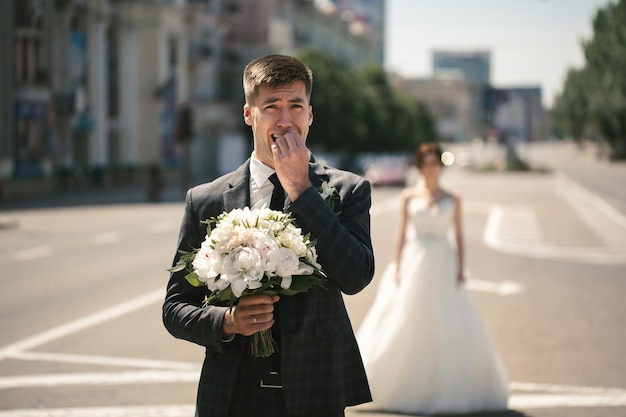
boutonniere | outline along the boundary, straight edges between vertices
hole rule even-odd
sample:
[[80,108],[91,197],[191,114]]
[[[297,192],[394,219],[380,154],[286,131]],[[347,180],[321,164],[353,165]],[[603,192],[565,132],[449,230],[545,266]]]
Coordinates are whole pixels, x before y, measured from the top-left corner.
[[317,190],[320,195],[329,206],[330,208],[334,210],[336,205],[340,200],[339,194],[336,188],[331,186],[324,180],[321,185]]

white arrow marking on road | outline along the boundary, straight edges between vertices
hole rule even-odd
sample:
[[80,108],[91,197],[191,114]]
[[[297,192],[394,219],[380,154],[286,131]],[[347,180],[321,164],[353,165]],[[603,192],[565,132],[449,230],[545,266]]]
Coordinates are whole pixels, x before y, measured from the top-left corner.
[[523,292],[523,286],[518,283],[510,281],[502,281],[498,282],[472,279],[468,279],[465,284],[465,285],[468,290],[490,293],[502,296],[507,296],[517,294]]

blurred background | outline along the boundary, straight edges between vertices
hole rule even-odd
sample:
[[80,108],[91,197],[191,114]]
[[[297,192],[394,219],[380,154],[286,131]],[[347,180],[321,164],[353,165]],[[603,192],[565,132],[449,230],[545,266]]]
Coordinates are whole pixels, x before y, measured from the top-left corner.
[[[275,52],[298,56],[314,70],[313,123],[307,144],[319,158],[367,177],[372,183],[371,231],[377,267],[372,284],[357,295],[344,297],[355,330],[375,297],[384,267],[392,260],[403,187],[420,179],[411,164],[414,148],[424,141],[440,141],[445,151],[442,185],[462,197],[469,290],[509,373],[511,394],[508,411],[490,417],[626,417],[626,302],[626,0],[28,0],[0,0],[0,417],[191,417],[204,349],[172,337],[164,330],[160,312],[184,206],[184,190],[234,169],[250,155],[253,138],[243,122],[242,69],[252,58]],[[350,409],[347,417],[393,416]]]
[[[521,145],[552,140],[592,141],[605,158],[625,158],[625,139],[623,1],[534,1],[521,5],[503,5],[493,0],[470,5],[457,1],[436,5],[396,0],[263,0],[8,0],[0,3],[1,62],[0,75],[0,175],[4,203],[65,190],[140,183],[177,184],[182,188],[211,179],[234,168],[250,154],[252,141],[241,116],[242,97],[241,71],[250,58],[274,52],[296,55],[313,67],[316,82],[312,102],[316,116],[309,143],[314,152],[336,165],[362,174],[375,156],[395,157],[410,154],[421,141],[434,140],[456,143],[478,142],[503,148],[504,160],[491,161],[502,169],[528,169],[517,148]],[[377,174],[368,176],[376,184],[382,168],[375,166]]]

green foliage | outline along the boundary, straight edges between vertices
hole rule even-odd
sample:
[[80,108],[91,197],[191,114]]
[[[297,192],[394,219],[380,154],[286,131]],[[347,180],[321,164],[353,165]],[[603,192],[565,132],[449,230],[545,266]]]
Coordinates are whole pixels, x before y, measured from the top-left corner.
[[575,139],[580,139],[587,128],[595,129],[611,146],[615,157],[626,158],[626,0],[620,0],[616,3],[612,3],[598,10],[593,21],[593,35],[591,39],[582,43],[586,64],[584,69],[569,71],[563,91],[557,99],[553,110],[557,126],[567,130]]
[[563,93],[556,99],[553,114],[556,123],[569,132],[573,139],[580,141],[583,137],[586,126],[589,120],[589,105],[587,81],[588,76],[584,70],[580,70],[570,69],[568,72]]
[[328,151],[349,152],[366,152],[413,151],[419,143],[436,139],[435,123],[432,116],[423,104],[390,86],[384,71],[379,65],[369,65],[357,70],[345,67],[325,51],[308,50],[300,53],[299,58],[310,66],[314,74],[314,86],[311,100],[314,116],[314,125],[310,133],[311,143]]

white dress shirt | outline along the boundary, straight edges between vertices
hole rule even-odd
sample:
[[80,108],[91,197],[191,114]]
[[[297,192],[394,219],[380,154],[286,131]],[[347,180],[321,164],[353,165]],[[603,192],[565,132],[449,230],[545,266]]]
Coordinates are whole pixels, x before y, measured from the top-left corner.
[[275,170],[256,159],[254,153],[252,153],[250,167],[250,210],[270,207],[271,197],[274,187],[269,178],[275,171]]

